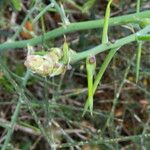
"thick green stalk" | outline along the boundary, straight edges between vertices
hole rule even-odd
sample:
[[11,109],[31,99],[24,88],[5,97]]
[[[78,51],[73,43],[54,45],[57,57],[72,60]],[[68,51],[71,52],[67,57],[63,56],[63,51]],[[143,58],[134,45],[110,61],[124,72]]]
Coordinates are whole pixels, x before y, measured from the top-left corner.
[[118,47],[120,47],[124,45],[128,44],[132,42],[137,41],[137,35],[141,35],[146,34],[149,32],[150,32],[150,26],[148,26],[138,32],[128,36],[120,39],[113,43],[103,44],[97,46],[91,49],[83,51],[73,55],[72,57],[71,55],[71,63],[72,63],[76,62],[85,58],[90,54],[92,55],[96,55],[97,54],[105,51],[111,49]]
[[[98,28],[103,27],[104,21],[104,19],[101,20],[87,21],[76,23],[71,23],[71,24],[66,27],[68,28],[60,27],[58,28],[48,32],[43,35],[41,35],[29,40],[25,40],[13,42],[13,41],[6,42],[2,44],[0,44],[0,51],[8,49],[21,48],[26,47],[28,45],[34,46],[35,45],[41,44],[43,41],[43,37],[44,35],[44,40],[48,40],[53,39],[60,36],[65,34],[67,33],[84,30],[90,29],[94,29]],[[149,18],[150,14],[150,11],[143,11],[145,12],[136,13],[128,15],[126,15],[118,17],[110,18],[109,22],[109,26],[113,26],[125,24],[129,23],[133,23],[138,22],[142,19],[145,18]]]

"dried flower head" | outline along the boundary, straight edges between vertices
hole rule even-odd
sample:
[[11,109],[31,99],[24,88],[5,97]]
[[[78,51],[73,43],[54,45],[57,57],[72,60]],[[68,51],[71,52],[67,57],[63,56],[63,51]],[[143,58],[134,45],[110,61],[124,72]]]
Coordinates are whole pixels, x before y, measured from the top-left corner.
[[36,73],[43,76],[47,76],[52,73],[54,65],[53,59],[47,55],[42,56],[38,55],[28,55],[26,60],[24,64],[26,64],[24,65],[34,73]]
[[28,54],[28,55],[24,64],[26,64],[24,65],[34,73],[36,73],[42,76],[52,76],[50,77],[62,74],[66,70],[67,70],[66,66],[60,61],[62,59],[63,55],[63,53],[61,49],[59,48],[51,48],[49,52],[46,54],[42,55],[32,54]]

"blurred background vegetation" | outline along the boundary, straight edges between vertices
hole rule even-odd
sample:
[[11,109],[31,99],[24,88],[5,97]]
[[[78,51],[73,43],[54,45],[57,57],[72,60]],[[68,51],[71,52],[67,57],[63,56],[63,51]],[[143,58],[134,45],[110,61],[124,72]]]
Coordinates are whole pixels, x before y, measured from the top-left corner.
[[[50,148],[49,143],[59,145],[56,149],[69,150],[120,150],[146,150],[150,149],[150,141],[141,136],[139,139],[133,137],[136,135],[144,135],[149,133],[150,127],[150,44],[149,42],[145,42],[142,47],[142,56],[139,80],[137,84],[135,82],[135,59],[133,56],[136,52],[137,44],[133,43],[122,47],[112,60],[103,77],[101,83],[96,92],[94,98],[94,109],[93,116],[87,113],[83,118],[82,116],[84,105],[87,95],[87,82],[85,65],[85,61],[81,61],[72,65],[72,69],[62,75],[51,78],[44,78],[35,74],[29,74],[24,65],[24,62],[27,55],[27,48],[18,49],[1,52],[0,69],[0,145],[2,150],[7,138],[8,140],[7,150],[44,150],[55,149],[55,147]],[[0,42],[29,39],[43,34],[60,26],[61,21],[61,17],[53,7],[46,7],[51,4],[49,0],[11,0],[0,0]],[[77,22],[104,18],[105,11],[108,1],[104,0],[59,0],[57,2],[62,4],[70,22]],[[95,29],[66,34],[67,41],[72,49],[78,52],[82,50],[91,48],[99,44],[101,40],[102,29]],[[128,0],[114,0],[112,6],[111,13],[111,17],[124,15],[136,12],[136,1]],[[109,40],[112,42],[119,38],[124,37],[132,33],[132,30],[137,24],[127,24],[129,25],[116,26],[109,28]],[[47,50],[51,47],[59,47],[63,44],[64,40],[63,36],[52,40],[45,41],[43,36],[43,44],[33,47],[35,50]],[[97,55],[97,70],[104,61],[107,52]],[[149,0],[141,0],[141,11],[150,10],[150,4]],[[114,115],[107,125],[111,110],[114,105]],[[128,139],[120,138],[125,136],[132,137]],[[105,139],[109,142],[100,142],[101,139]],[[114,140],[119,137],[120,140],[114,142],[110,140]],[[43,15],[38,16],[41,12]],[[116,103],[113,105],[114,99]],[[119,97],[116,96],[119,92]],[[18,112],[15,111],[18,107]]]

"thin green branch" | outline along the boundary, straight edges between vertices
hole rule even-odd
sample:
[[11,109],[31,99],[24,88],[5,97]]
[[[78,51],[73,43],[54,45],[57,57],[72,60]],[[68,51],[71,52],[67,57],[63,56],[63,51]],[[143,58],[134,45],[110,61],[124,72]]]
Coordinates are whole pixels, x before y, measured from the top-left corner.
[[93,78],[95,73],[96,65],[96,60],[95,56],[89,56],[88,58],[87,56],[86,63],[87,78],[88,88],[88,97],[85,104],[84,111],[82,116],[84,116],[84,114],[85,114],[87,110],[89,110],[91,115],[93,115]]
[[5,141],[2,147],[2,150],[6,150],[8,144],[11,138],[12,132],[13,134],[14,129],[17,119],[21,105],[21,104],[22,99],[20,95],[16,108],[15,107],[15,111],[11,119],[10,129],[9,127],[8,130],[8,131],[6,135]]
[[50,0],[52,4],[54,4],[55,7],[57,12],[58,12],[61,17],[61,19],[63,23],[63,25],[69,25],[70,23],[68,19],[65,14],[65,12],[62,4],[60,7],[55,0]]
[[[122,79],[121,83],[120,84],[116,93],[115,92],[115,96],[113,102],[113,106],[112,106],[110,114],[107,119],[103,129],[102,131],[102,135],[106,129],[106,127],[110,127],[111,124],[111,129],[113,124],[112,122],[114,121],[114,114],[116,107],[118,103],[119,98],[122,91],[122,89],[124,86],[126,82],[126,79],[130,70],[131,66],[131,63],[134,59],[135,58],[135,54],[132,58],[131,62],[130,62],[128,62],[128,65],[125,71],[124,76]],[[101,133],[100,136],[101,138]]]
[[[138,82],[139,76],[140,66],[141,58],[142,46],[142,42],[140,41],[136,43],[138,44],[138,46],[136,54],[137,54],[136,57],[136,84]],[[142,1],[138,0],[137,1],[137,5],[136,12],[139,13],[140,11],[140,2]]]
[[82,7],[80,5],[76,4],[77,3],[73,0],[64,0],[66,1],[72,5],[77,9],[82,12]]
[[39,19],[39,18],[45,14],[45,13],[54,5],[50,3],[50,4],[45,7],[44,8],[33,20],[33,23],[36,23]]
[[[53,142],[51,138],[49,137],[48,133],[47,133],[42,125],[41,121],[38,118],[38,117],[33,109],[31,104],[30,102],[24,93],[24,89],[22,87],[26,85],[25,84],[27,81],[29,74],[26,74],[21,86],[21,87],[15,82],[10,75],[7,67],[3,64],[2,59],[0,59],[0,66],[6,77],[12,84],[17,93],[21,96],[21,100],[23,100],[27,106],[33,117],[40,129],[42,133],[46,139],[50,146],[51,145],[52,147]],[[7,145],[9,141],[10,137],[9,138],[9,139],[7,138],[5,143],[4,141],[4,148],[7,146]],[[13,120],[12,125],[13,125],[11,130],[13,129],[15,124],[14,123],[14,117]],[[12,136],[11,135],[9,132],[9,136]],[[12,131],[7,131],[10,132],[13,133],[12,132]],[[15,114],[14,114],[15,116],[17,115]],[[4,150],[5,150],[5,149],[2,149]],[[18,108],[17,109],[18,111]]]
[[110,8],[112,1],[113,0],[109,0],[106,10],[104,21],[104,24],[102,38],[102,44],[104,44],[108,42],[108,29],[109,23],[110,13],[111,9]]
[[[88,21],[76,23],[72,23],[65,28],[64,27],[60,27],[56,29],[46,33],[43,35],[41,35],[29,40],[16,41],[16,42],[11,41],[7,42],[9,41],[4,42],[6,43],[0,44],[0,51],[8,49],[20,48],[27,47],[27,45],[31,45],[32,46],[40,44],[43,42],[43,38],[44,36],[44,40],[48,40],[53,39],[60,36],[65,34],[67,33],[84,30],[90,29],[94,29],[98,28],[103,27],[104,21],[104,19],[100,20]],[[145,18],[149,18],[150,14],[150,11],[143,11],[145,12],[136,13],[128,15],[126,15],[118,17],[110,18],[109,22],[109,26],[113,26],[125,24],[129,23],[133,23],[138,22],[142,19]]]
[[[5,141],[2,147],[2,150],[5,150],[6,149],[9,142],[11,138],[11,136],[13,132],[17,119],[18,115],[19,115],[19,111],[22,103],[22,96],[20,93],[19,97],[19,101],[18,99],[17,105],[13,114],[11,120],[10,128],[8,128],[8,131],[6,135]],[[29,72],[27,71],[24,77],[24,81],[23,79],[21,87],[22,85],[24,87],[26,84],[29,76]]]
[[137,0],[136,12],[139,13],[140,11],[140,5],[141,1],[139,0]]
[[11,40],[15,40],[18,36],[21,31],[22,31],[23,27],[24,26],[26,22],[34,11],[35,11],[38,3],[42,1],[41,0],[37,0],[30,10],[26,16],[17,30],[13,36],[12,38],[11,36]]
[[[108,65],[115,54],[118,48],[113,48],[115,49],[111,49],[105,59],[100,69],[99,70],[97,75],[96,76],[94,83],[93,90],[93,94],[94,94],[97,88],[98,84],[99,84],[104,73]],[[104,44],[108,43],[108,32],[109,20],[111,8],[110,8],[112,1],[113,0],[109,0],[106,10],[104,22],[103,32],[102,39],[102,44]]]
[[111,49],[105,59],[98,73],[94,82],[93,89],[93,94],[94,94],[97,88],[97,87],[100,82],[103,75],[110,62],[114,56],[116,52],[118,49],[119,48],[113,48],[115,49]]
[[137,56],[136,61],[136,84],[138,82],[139,78],[140,66],[141,60],[142,46],[142,42],[140,42],[142,41],[138,42],[137,53],[136,58]]
[[125,141],[136,140],[140,140],[141,138],[148,139],[150,138],[150,134],[144,134],[139,135],[126,136],[114,138],[113,139],[101,138],[97,140],[96,139],[89,141],[76,142],[68,144],[69,143],[65,143],[57,146],[60,148],[68,147],[73,146],[78,146],[76,145],[81,146],[88,144],[93,145],[97,145],[107,143],[116,143]]

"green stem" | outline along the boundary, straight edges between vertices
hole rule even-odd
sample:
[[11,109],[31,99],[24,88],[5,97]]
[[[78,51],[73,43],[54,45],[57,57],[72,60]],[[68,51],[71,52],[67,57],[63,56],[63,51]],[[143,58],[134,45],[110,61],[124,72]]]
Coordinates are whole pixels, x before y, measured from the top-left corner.
[[12,134],[14,130],[14,127],[16,123],[19,112],[21,105],[21,99],[22,99],[20,95],[19,100],[17,104],[16,108],[11,120],[10,128],[8,130],[8,132],[7,132],[5,141],[2,147],[2,150],[6,150],[8,144],[10,140]]
[[116,52],[118,49],[119,48],[113,48],[115,49],[111,49],[105,59],[104,62],[101,67],[97,75],[96,74],[96,78],[94,82],[93,89],[93,94],[94,94],[97,88],[98,84],[99,84],[104,73],[110,62],[114,56]]
[[111,9],[110,8],[112,1],[113,0],[109,0],[106,10],[104,21],[104,24],[102,38],[102,44],[109,42],[108,41],[108,29],[109,23],[110,13]]
[[[2,147],[2,150],[6,150],[8,144],[11,138],[12,132],[13,134],[14,128],[17,120],[18,114],[19,116],[19,112],[22,102],[22,96],[20,93],[19,99],[17,103],[17,105],[15,109],[15,111],[11,119],[11,121],[10,128],[8,128],[8,132],[7,132],[5,141]],[[22,82],[22,86],[25,87],[28,79],[29,77],[29,72],[27,71],[24,77],[24,80]]]
[[13,36],[12,38],[11,36],[11,40],[15,40],[18,36],[22,30],[24,25],[25,25],[26,22],[34,11],[36,10],[37,4],[37,3],[41,2],[41,0],[37,0],[34,5],[34,7],[33,5],[30,11],[29,11],[25,18],[22,22],[21,24]]
[[150,138],[150,134],[149,133],[147,134],[142,135],[144,134],[135,135],[127,136],[118,137],[111,139],[105,138],[101,138],[96,140],[96,139],[89,141],[75,142],[70,144],[66,143],[59,145],[58,146],[59,148],[63,148],[73,146],[77,146],[77,145],[79,146],[88,145],[86,144],[91,145],[97,145],[109,143],[116,143],[134,140],[141,140],[139,139],[144,138],[145,140]]
[[96,55],[97,54],[105,51],[111,49],[118,47],[120,47],[124,45],[128,44],[132,42],[137,41],[137,35],[140,35],[145,34],[149,32],[150,32],[150,26],[146,26],[146,27],[138,32],[128,36],[120,39],[118,41],[117,39],[115,43],[102,44],[95,47],[91,49],[83,51],[73,55],[72,57],[71,55],[71,63],[72,63],[76,62],[85,58],[90,54],[92,55]]
[[[113,106],[112,106],[110,114],[107,119],[103,129],[102,132],[103,135],[106,129],[106,127],[110,127],[111,126],[110,125],[114,124],[111,122],[114,121],[114,114],[116,107],[118,103],[119,98],[122,91],[122,89],[125,83],[126,83],[126,79],[131,67],[131,62],[134,60],[135,56],[135,54],[132,58],[132,61],[127,63],[129,64],[128,65],[125,71],[124,76],[122,80],[116,93],[113,101]],[[111,127],[112,128],[112,125]],[[101,138],[101,135],[100,136]]]
[[[6,77],[12,84],[14,88],[19,95],[21,95],[21,99],[20,100],[24,99],[23,100],[23,102],[25,102],[35,121],[39,127],[44,136],[47,140],[47,141],[49,144],[50,145],[54,144],[51,142],[53,142],[50,138],[48,133],[47,133],[42,125],[42,124],[34,110],[33,111],[32,106],[30,102],[24,93],[23,85],[24,87],[26,83],[29,76],[29,72],[26,73],[28,74],[26,74],[22,83],[22,86],[21,87],[19,86],[18,85],[12,78],[9,73],[8,68],[3,64],[2,59],[0,56],[0,67],[4,73]],[[6,150],[4,149],[5,147],[6,148],[7,145],[10,140],[10,137],[12,132],[13,131],[9,131],[7,132],[11,132],[11,133],[6,133],[9,135],[5,137],[7,138],[6,139],[5,141],[7,142],[4,142],[4,146],[2,147],[4,147],[2,150]],[[13,123],[15,120],[12,116],[12,125],[13,125],[15,124]],[[17,117],[17,116],[15,113],[13,116]],[[13,128],[13,126],[9,129],[12,130]],[[17,110],[19,109],[18,107]],[[17,112],[19,112],[18,110]]]
[[[41,35],[29,40],[25,40],[13,42],[12,41],[6,42],[2,44],[0,44],[0,51],[8,49],[21,48],[26,47],[28,45],[34,46],[35,45],[41,44],[43,41],[43,37],[44,35],[44,39],[47,40],[53,39],[62,35],[63,35],[67,33],[84,30],[91,29],[95,29],[101,27],[103,27],[104,21],[104,19],[101,20],[87,21],[76,23],[72,23],[65,28],[64,27],[60,27],[56,29],[46,33],[43,35]],[[150,11],[143,11],[145,12],[136,13],[128,15],[126,15],[118,17],[110,18],[109,21],[109,26],[113,26],[125,24],[129,23],[133,23],[138,22],[142,19],[145,18],[149,18],[150,14]]]
[[52,4],[54,4],[57,11],[61,17],[61,19],[64,25],[68,25],[69,23],[69,21],[65,14],[65,12],[63,8],[59,6],[55,0],[50,0]]
[[136,12],[139,13],[140,11],[140,0],[137,0]]
[[36,17],[35,17],[33,21],[33,24],[37,22],[41,16],[43,16],[49,9],[50,8],[52,7],[52,4],[47,5]]
[[141,60],[142,46],[142,42],[141,41],[139,42],[138,43],[137,53],[136,58],[137,56],[136,61],[136,84],[138,82],[139,78],[140,66]]
[[88,90],[88,97],[85,104],[84,111],[82,116],[84,116],[84,115],[88,109],[90,112],[92,116],[93,114],[93,77],[95,72],[96,66],[96,60],[95,56],[89,56],[88,58],[87,56],[86,63],[87,76]]
[[137,37],[138,40],[145,41],[149,41],[150,39],[150,34],[146,34],[148,35],[142,35]]
[[[97,76],[96,74],[96,78],[94,82],[93,90],[93,94],[94,94],[97,88],[98,84],[99,84],[104,73],[109,63],[115,54],[117,50],[117,48],[113,48],[115,49],[111,49],[105,59],[104,62],[99,70]],[[104,44],[108,43],[108,29],[109,21],[110,13],[111,9],[110,8],[112,1],[113,0],[109,0],[106,10],[104,24],[103,31],[102,40],[102,44]]]
[[[137,50],[137,54],[136,58],[137,56],[136,61],[136,84],[138,82],[139,76],[140,66],[141,58],[142,46],[142,42],[140,41],[141,42],[137,42],[138,46]],[[137,0],[137,4],[136,13],[139,13],[140,11],[140,2],[142,1],[138,0]]]
[[82,7],[77,4],[75,4],[77,3],[72,0],[65,0],[72,5],[80,11],[82,12]]

